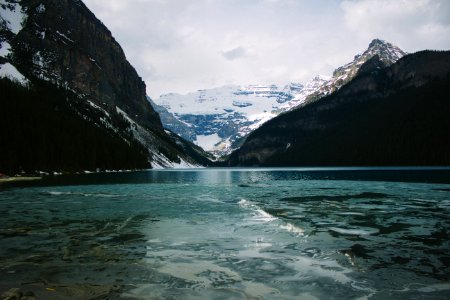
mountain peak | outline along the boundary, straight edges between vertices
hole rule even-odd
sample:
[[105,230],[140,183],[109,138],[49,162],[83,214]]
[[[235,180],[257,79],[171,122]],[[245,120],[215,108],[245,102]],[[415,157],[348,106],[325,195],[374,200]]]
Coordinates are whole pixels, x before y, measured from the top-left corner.
[[369,48],[372,48],[377,46],[388,45],[393,45],[389,43],[384,40],[383,40],[376,38],[374,39],[373,39],[369,45]]
[[392,64],[402,57],[407,54],[407,53],[402,50],[397,46],[384,40],[376,38],[371,41],[368,48],[361,56],[366,56],[366,60],[376,55],[380,56],[381,61],[383,61],[388,65]]
[[340,77],[345,76],[347,83],[356,74],[360,66],[362,65],[373,57],[378,56],[380,62],[384,64],[385,67],[390,65],[394,63],[402,57],[407,54],[407,53],[402,50],[398,47],[386,41],[376,38],[371,41],[367,50],[355,56],[353,61],[335,70],[332,77]]
[[376,38],[371,41],[368,48],[362,53],[357,54],[352,61],[336,69],[330,79],[323,79],[316,76],[311,82],[322,83],[316,87],[314,92],[304,100],[304,104],[316,100],[337,90],[349,82],[358,74],[369,72],[386,67],[394,63],[406,54],[406,53],[398,47],[384,40]]

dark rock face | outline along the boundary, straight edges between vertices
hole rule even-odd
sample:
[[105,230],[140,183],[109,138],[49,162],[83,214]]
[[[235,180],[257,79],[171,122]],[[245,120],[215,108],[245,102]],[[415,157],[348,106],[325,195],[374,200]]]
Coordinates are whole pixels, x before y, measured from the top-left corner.
[[163,131],[160,119],[146,99],[146,86],[135,70],[126,59],[124,52],[108,30],[81,1],[73,0],[22,0],[21,4],[28,16],[23,28],[11,42],[14,52],[13,60],[16,66],[29,76],[36,76],[70,88],[78,94],[82,95],[108,111],[115,111],[115,106],[119,107],[139,123],[154,130]]
[[360,74],[349,83],[333,94],[296,110],[273,119],[251,134],[242,147],[231,155],[227,165],[272,165],[289,166],[312,165],[450,165],[450,144],[447,133],[450,123],[450,52],[440,52],[425,51],[406,56],[388,68],[380,69],[382,63],[376,58],[367,62]]
[[[26,170],[32,172],[36,170],[55,171],[68,171],[148,168],[154,167],[197,166],[209,163],[200,150],[163,130],[160,118],[147,99],[145,84],[127,60],[123,51],[110,32],[80,0],[6,0],[0,6],[0,40],[2,51],[0,59],[0,69],[3,65],[17,69],[23,86],[13,85],[5,79],[0,82],[10,92],[0,101],[4,118],[1,129],[2,137],[8,136],[15,142],[1,143],[6,147],[0,150],[6,153],[0,161],[0,168],[12,173]],[[19,19],[23,20],[20,24],[13,23]]]
[[379,55],[375,55],[363,64],[359,68],[356,75],[360,75],[365,73],[369,73],[378,70],[388,67],[392,63],[387,63],[381,59]]

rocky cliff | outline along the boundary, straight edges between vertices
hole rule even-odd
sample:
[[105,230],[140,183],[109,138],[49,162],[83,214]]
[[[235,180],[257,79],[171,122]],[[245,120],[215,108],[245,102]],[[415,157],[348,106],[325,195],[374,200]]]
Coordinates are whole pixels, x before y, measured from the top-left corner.
[[75,92],[88,98],[97,105],[109,111],[113,111],[118,107],[134,118],[137,122],[155,130],[162,131],[162,126],[158,116],[146,99],[146,86],[135,70],[126,59],[124,52],[110,32],[81,1],[69,0],[24,0],[20,3],[27,16],[22,29],[11,42],[12,49],[14,54],[12,58],[17,68],[24,70],[25,76],[35,76],[70,88]]
[[64,89],[69,95],[63,99],[83,119],[87,119],[108,134],[116,135],[129,144],[137,143],[148,150],[148,159],[152,167],[162,167],[200,165],[199,161],[188,154],[192,149],[186,150],[187,145],[175,140],[164,131],[160,118],[146,98],[146,85],[128,61],[122,49],[110,32],[80,0],[1,0],[0,5],[0,75],[13,78],[31,86],[44,82],[52,84],[56,89]]

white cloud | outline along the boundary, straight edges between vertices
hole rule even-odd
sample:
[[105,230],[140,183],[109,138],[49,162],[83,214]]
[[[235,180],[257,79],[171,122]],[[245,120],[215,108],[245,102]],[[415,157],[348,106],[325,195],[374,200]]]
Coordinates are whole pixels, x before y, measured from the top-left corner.
[[344,12],[344,18],[349,30],[361,38],[369,38],[375,36],[379,36],[398,44],[410,51],[417,51],[425,48],[450,49],[450,1],[444,0],[367,0],[354,1],[348,0],[342,2],[341,6]]
[[329,75],[333,69],[351,60],[355,54],[364,50],[373,38],[378,37],[399,45],[409,52],[425,48],[449,49],[450,0],[360,0],[356,1],[304,0],[142,0],[84,0],[88,7],[106,24],[123,48],[130,61],[147,83],[147,90],[150,96],[157,97],[162,93],[175,92],[184,93],[198,89],[230,84],[306,82],[318,73]]

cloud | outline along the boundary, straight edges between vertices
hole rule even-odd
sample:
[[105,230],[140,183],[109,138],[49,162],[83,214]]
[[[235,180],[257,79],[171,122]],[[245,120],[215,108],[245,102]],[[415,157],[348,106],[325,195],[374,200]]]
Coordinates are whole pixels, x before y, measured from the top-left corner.
[[341,3],[341,7],[344,12],[344,19],[349,30],[360,37],[366,38],[376,36],[390,40],[402,46],[414,51],[420,50],[425,48],[450,49],[450,1],[444,0],[362,0],[358,1],[346,0]]
[[237,47],[228,51],[224,51],[222,52],[222,56],[229,60],[233,60],[241,58],[247,56],[247,51],[245,48],[241,47]]
[[378,37],[396,44],[410,52],[426,48],[450,49],[449,14],[450,1],[444,0],[338,0],[334,1],[324,0],[309,1],[305,0],[188,0],[85,0],[86,4],[111,31],[123,48],[129,60],[146,82],[148,94],[154,98],[163,93],[175,92],[182,93],[229,84],[275,83],[284,84],[291,82],[305,83],[317,74],[330,75],[333,69],[352,60],[354,55],[365,50],[372,39]]

